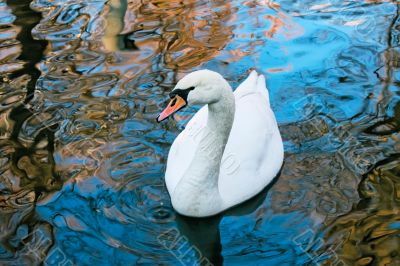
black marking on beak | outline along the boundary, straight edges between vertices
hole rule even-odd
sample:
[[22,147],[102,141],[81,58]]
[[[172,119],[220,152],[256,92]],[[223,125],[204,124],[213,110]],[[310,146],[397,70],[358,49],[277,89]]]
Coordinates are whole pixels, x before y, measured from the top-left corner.
[[187,99],[189,92],[195,89],[195,87],[190,87],[186,89],[176,89],[172,91],[169,95],[169,96],[171,99],[175,97],[177,95],[178,95],[184,99],[186,103],[187,101]]

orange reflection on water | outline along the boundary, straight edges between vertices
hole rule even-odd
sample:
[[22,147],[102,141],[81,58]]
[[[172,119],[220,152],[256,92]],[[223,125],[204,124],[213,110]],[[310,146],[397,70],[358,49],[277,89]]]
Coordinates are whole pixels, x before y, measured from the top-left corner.
[[226,21],[231,20],[231,4],[220,1],[215,1],[208,3],[201,3],[197,1],[144,1],[140,3],[134,2],[128,3],[126,14],[123,15],[125,24],[122,33],[133,32],[135,39],[135,44],[143,54],[143,49],[150,49],[152,55],[161,55],[162,59],[160,61],[166,68],[173,69],[183,69],[192,68],[210,60],[212,58],[218,55],[220,50],[228,43],[232,35],[232,31],[230,27],[226,25]]

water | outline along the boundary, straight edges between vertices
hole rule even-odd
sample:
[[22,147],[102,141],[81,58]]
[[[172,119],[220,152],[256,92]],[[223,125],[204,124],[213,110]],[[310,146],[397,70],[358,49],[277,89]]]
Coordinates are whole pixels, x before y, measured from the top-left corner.
[[[0,214],[0,265],[155,265],[205,265],[209,263],[231,265],[400,265],[400,143],[399,4],[395,1],[284,1],[174,1],[34,0],[0,0]],[[173,211],[163,179],[168,149],[174,139],[196,110],[187,109],[165,123],[157,124],[155,118],[165,105],[168,93],[184,74],[200,68],[208,68],[219,72],[235,87],[244,79],[251,67],[266,75],[272,103],[285,143],[285,163],[278,178],[257,197],[214,218],[192,219],[179,216]]]

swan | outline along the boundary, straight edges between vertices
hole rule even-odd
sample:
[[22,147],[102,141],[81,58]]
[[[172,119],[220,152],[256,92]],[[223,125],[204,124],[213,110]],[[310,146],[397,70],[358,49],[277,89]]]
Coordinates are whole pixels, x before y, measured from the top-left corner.
[[169,151],[165,176],[166,187],[170,195],[173,208],[181,215],[195,217],[205,217],[215,215],[227,209],[246,201],[260,192],[268,185],[279,172],[283,162],[284,152],[282,140],[274,114],[270,107],[269,96],[264,77],[253,70],[244,82],[233,92],[229,84],[219,73],[206,69],[193,72],[180,79],[169,95],[171,100],[168,105],[157,118],[158,123],[163,121],[187,105],[205,105],[193,117],[182,132],[176,137]]

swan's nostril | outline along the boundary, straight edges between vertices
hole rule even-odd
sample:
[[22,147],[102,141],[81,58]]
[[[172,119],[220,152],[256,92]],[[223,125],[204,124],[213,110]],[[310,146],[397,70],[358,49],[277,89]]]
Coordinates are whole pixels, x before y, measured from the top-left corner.
[[176,96],[171,102],[170,107],[172,107],[176,104],[177,100]]

